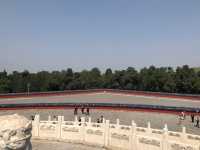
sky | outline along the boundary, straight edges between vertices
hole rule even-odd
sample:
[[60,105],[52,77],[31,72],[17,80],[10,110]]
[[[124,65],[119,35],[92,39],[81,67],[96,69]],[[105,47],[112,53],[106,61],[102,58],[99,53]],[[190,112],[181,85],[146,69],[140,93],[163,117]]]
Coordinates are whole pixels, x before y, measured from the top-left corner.
[[106,68],[119,69],[125,69],[130,66],[139,69],[153,65],[158,67],[163,66],[170,66],[175,67],[187,64],[194,68],[200,66],[200,0],[103,0],[32,0],[19,0],[15,1],[11,0],[0,0],[0,71],[4,69],[10,72],[16,70],[20,71],[27,70],[34,72],[45,70],[51,71],[72,68],[78,71],[95,67],[105,70]]

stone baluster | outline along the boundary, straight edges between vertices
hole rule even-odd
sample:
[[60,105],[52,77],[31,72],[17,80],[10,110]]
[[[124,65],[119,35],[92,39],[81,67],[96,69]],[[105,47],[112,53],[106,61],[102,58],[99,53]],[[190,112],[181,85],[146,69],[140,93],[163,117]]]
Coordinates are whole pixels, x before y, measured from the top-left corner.
[[110,124],[110,120],[106,120],[105,122],[104,131],[104,145],[105,147],[109,146],[110,135],[109,134]]
[[137,141],[136,136],[136,126],[137,126],[135,122],[133,121],[135,120],[132,120],[130,134],[130,150],[134,150],[132,149],[137,150],[137,146],[136,143],[137,145],[136,139]]
[[78,120],[77,115],[75,115],[74,120],[74,125],[78,125]]
[[168,128],[166,123],[163,130],[162,146],[162,150],[168,150]]
[[152,133],[151,124],[149,121],[147,124],[147,134],[151,135],[150,134]]
[[62,116],[62,122],[66,121],[65,120],[64,116]]
[[116,122],[116,128],[119,129],[120,127],[120,121],[117,117]]
[[91,126],[91,117],[89,117],[88,120],[88,126]]
[[62,130],[61,132],[62,128],[62,116],[58,116],[58,120],[57,129],[57,138],[61,139],[59,138],[61,138],[61,134]]
[[40,127],[39,129],[40,125],[40,115],[38,114],[36,115],[35,115],[33,123],[33,136],[38,137],[39,137],[39,133]]
[[184,125],[182,128],[181,139],[181,141],[184,143],[187,139],[186,127]]
[[51,116],[49,114],[48,118],[48,122],[52,121],[51,120]]
[[83,144],[85,140],[85,117],[81,117],[81,125],[80,136],[80,140]]
[[103,123],[105,124],[106,123],[106,119],[104,117],[103,119]]

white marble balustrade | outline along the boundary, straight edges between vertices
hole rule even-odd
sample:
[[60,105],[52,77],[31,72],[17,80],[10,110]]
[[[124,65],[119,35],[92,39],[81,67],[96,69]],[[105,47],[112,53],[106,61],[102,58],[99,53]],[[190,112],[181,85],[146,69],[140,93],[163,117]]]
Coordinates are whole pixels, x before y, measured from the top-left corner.
[[36,114],[34,122],[32,122],[33,128],[32,132],[33,138],[65,141],[68,141],[76,143],[89,144],[101,146],[111,149],[136,150],[200,150],[200,136],[196,135],[188,134],[187,135],[185,127],[183,127],[182,132],[176,132],[168,131],[167,125],[164,126],[163,130],[155,129],[151,128],[151,124],[149,122],[146,128],[138,127],[133,120],[130,126],[120,124],[120,120],[118,119],[116,120],[116,124],[111,124],[109,120],[104,120],[103,123],[98,123],[92,122],[90,117],[87,122],[83,116],[80,123],[76,116],[74,121],[66,121],[63,116],[58,116],[57,120],[52,120],[51,117],[48,117],[48,120],[40,120],[40,116]]

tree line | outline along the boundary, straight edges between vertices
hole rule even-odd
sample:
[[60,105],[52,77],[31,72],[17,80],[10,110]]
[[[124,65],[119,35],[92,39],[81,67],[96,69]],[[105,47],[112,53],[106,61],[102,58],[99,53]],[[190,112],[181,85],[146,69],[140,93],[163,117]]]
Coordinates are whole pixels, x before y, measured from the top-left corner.
[[79,72],[75,72],[70,68],[60,71],[54,71],[50,72],[46,71],[42,71],[35,73],[31,73],[26,70],[22,72],[14,71],[9,74],[5,71],[0,72],[0,93],[10,93],[27,92],[28,88],[32,92],[54,91],[71,90],[97,89],[101,88],[110,89],[138,90],[143,91],[163,92],[176,93],[200,94],[200,71],[189,67],[188,65],[184,65],[184,66],[174,69],[171,67],[159,67],[151,66],[147,68],[146,67],[138,71],[134,67],[129,67],[124,70],[113,70],[109,68],[104,72],[102,73],[98,68],[94,68],[90,70],[84,70]]

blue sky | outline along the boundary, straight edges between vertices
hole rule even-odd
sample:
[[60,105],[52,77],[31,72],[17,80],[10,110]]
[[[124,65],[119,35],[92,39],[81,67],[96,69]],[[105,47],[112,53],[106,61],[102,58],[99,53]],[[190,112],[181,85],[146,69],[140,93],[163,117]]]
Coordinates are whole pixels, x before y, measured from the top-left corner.
[[139,69],[143,67],[152,65],[159,66],[170,66],[174,67],[186,64],[193,66],[200,66],[200,0],[134,0],[130,1],[126,0],[75,0],[71,1],[65,0],[20,0],[16,1],[10,0],[0,0],[0,70],[5,69],[9,71],[17,70],[21,71],[27,69],[33,72],[43,70],[60,70],[70,67],[77,71],[85,69],[90,69],[94,67],[98,67],[103,70],[110,67],[114,69],[124,69],[130,66]]

